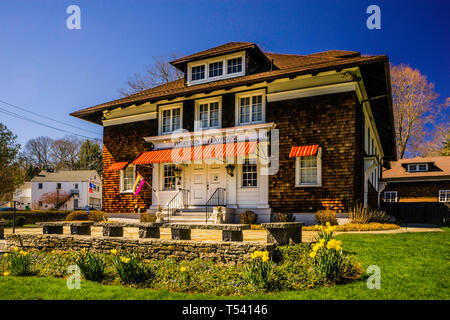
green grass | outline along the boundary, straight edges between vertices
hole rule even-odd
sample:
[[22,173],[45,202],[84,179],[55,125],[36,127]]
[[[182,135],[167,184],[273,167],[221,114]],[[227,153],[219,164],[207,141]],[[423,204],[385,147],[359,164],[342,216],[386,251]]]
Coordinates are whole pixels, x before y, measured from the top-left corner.
[[209,295],[177,293],[108,285],[103,285],[91,282],[81,282],[81,290],[71,290],[67,289],[65,280],[60,279],[28,277],[0,277],[0,299],[346,299],[450,299],[450,274],[450,228],[444,228],[445,232],[410,233],[392,234],[344,234],[336,237],[343,241],[343,247],[354,255],[362,262],[365,270],[369,265],[378,265],[381,270],[381,289],[368,289],[365,280],[331,287],[327,287],[311,290],[252,295],[241,297],[234,296],[228,297],[221,297]]

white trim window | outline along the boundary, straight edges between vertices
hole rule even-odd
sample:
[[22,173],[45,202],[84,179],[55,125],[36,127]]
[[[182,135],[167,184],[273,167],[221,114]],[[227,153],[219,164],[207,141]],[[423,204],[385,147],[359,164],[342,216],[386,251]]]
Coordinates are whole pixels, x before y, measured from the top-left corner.
[[450,202],[450,190],[439,190],[439,202]]
[[243,164],[242,165],[242,187],[245,188],[254,188],[258,187],[257,168],[257,159],[250,159],[246,157]]
[[163,169],[163,180],[162,182],[163,190],[169,191],[170,190],[175,190],[176,188],[176,183],[175,168],[175,164],[164,164]]
[[196,121],[194,126],[195,130],[203,130],[217,128],[221,128],[221,98],[215,98],[211,99],[196,100],[196,104],[195,117]]
[[295,183],[297,187],[313,187],[322,185],[322,167],[321,152],[321,148],[319,148],[317,154],[314,156],[310,156],[296,157],[295,170],[296,175],[295,178]]
[[160,107],[159,118],[159,130],[160,134],[169,134],[177,130],[181,129],[182,119],[182,104],[175,104],[177,105],[162,106]]
[[384,194],[384,201],[387,202],[398,202],[397,191],[385,191]]
[[188,63],[187,72],[187,84],[190,85],[199,84],[214,81],[245,75],[245,51],[240,52],[207,59],[195,62]]
[[428,171],[428,164],[426,163],[424,164],[408,164],[408,172],[424,172]]
[[120,192],[125,193],[127,193],[132,192],[135,180],[135,166],[131,165],[128,166],[128,167],[123,170],[120,171]]
[[261,123],[265,121],[265,97],[264,90],[255,91],[236,94],[236,104],[237,108],[236,113],[236,122],[240,125],[246,125],[250,124]]

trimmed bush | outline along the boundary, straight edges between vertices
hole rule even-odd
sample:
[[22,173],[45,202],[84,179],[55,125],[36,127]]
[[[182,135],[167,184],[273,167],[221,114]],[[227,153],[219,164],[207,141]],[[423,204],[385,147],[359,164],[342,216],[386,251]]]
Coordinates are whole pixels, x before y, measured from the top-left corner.
[[[26,220],[25,224],[34,224],[37,222],[60,221],[64,221],[69,212],[65,211],[56,211],[34,210],[33,211],[27,210],[16,210],[16,217],[23,216]],[[13,220],[13,211],[0,211],[0,220]]]
[[73,211],[66,217],[65,221],[87,221],[89,220],[89,216],[86,212],[80,211]]
[[146,212],[140,214],[140,222],[155,222],[156,220],[156,214],[153,214]]
[[293,213],[282,213],[278,212],[277,214],[276,212],[277,221],[280,222],[294,222],[296,218],[293,215]]
[[328,223],[331,225],[336,225],[338,224],[337,219],[337,213],[330,210],[320,210],[315,213],[315,218],[317,222],[321,225],[325,225]]
[[88,215],[88,220],[91,221],[97,222],[102,221],[106,221],[108,220],[107,215],[107,213],[102,211],[90,211]]
[[244,212],[240,215],[240,223],[243,224],[253,224],[255,223],[257,218],[256,214],[252,211],[249,210]]
[[26,218],[22,216],[18,216],[15,220],[15,224],[17,227],[21,227],[25,225],[26,221]]

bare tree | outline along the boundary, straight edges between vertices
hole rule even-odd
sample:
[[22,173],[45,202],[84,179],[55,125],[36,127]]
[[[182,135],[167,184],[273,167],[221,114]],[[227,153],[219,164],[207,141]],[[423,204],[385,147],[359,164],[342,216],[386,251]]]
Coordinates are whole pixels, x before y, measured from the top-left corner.
[[80,148],[81,142],[77,137],[69,136],[62,139],[55,140],[52,144],[50,152],[51,159],[55,166],[56,170],[64,169],[73,170],[78,160],[78,156]]
[[166,56],[153,57],[153,64],[149,66],[143,74],[135,74],[127,80],[127,85],[125,88],[119,89],[119,94],[123,97],[173,81],[184,78],[184,73],[172,66],[169,62],[176,59],[179,55],[178,53],[172,53]]
[[42,169],[51,167],[52,165],[50,154],[51,149],[54,141],[50,138],[41,136],[34,139],[30,139],[25,145],[24,150],[21,154],[22,157],[31,164]]
[[431,121],[436,113],[433,107],[434,102],[438,95],[434,91],[434,84],[427,81],[427,77],[418,70],[402,64],[398,66],[391,66],[391,72],[392,92],[396,133],[396,139],[399,157],[402,159],[408,151],[417,149],[417,146],[423,142],[424,135],[423,133],[425,124]]

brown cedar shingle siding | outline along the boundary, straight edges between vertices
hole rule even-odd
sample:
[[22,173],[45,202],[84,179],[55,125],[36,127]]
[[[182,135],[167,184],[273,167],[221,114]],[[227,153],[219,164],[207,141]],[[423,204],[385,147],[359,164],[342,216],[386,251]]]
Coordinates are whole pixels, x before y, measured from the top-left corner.
[[[360,175],[360,159],[356,130],[356,97],[354,93],[348,93],[268,103],[267,114],[267,122],[275,122],[279,130],[280,142],[280,160],[278,173],[269,177],[269,203],[274,211],[293,212],[311,212],[323,208],[343,211],[350,207],[360,195],[359,191],[361,187],[358,182]],[[319,144],[322,148],[322,187],[295,187],[295,159],[288,156],[292,146]]]
[[[120,193],[120,174],[118,171],[114,172],[109,172],[105,170],[113,163],[121,161],[131,161],[137,158],[139,154],[145,150],[143,137],[157,135],[157,120],[148,120],[144,121],[107,127],[104,127],[103,154],[103,209],[109,213],[125,213],[134,212],[135,205],[141,206],[141,211],[145,211],[151,204],[151,189],[146,183],[137,197],[129,193]],[[151,186],[152,174],[151,168],[140,166],[137,172],[141,174]]]
[[[438,198],[439,190],[450,190],[450,181],[431,181],[427,182],[423,181],[421,182],[389,182],[387,186],[384,191],[392,191],[397,191],[397,196],[398,202],[437,202]],[[384,192],[383,192],[382,196],[384,197]]]

